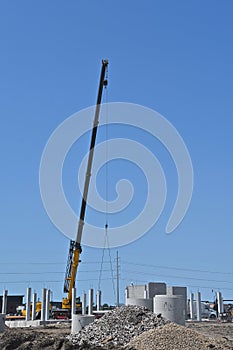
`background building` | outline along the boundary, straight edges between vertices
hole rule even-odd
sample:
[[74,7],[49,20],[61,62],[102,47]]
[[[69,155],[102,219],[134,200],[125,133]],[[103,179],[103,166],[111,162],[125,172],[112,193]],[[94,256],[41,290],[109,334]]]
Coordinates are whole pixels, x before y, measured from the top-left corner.
[[[16,314],[16,308],[21,305],[23,304],[23,299],[24,295],[17,295],[11,296],[13,295],[8,295],[7,298],[7,314]],[[0,313],[2,309],[2,296],[0,296]]]

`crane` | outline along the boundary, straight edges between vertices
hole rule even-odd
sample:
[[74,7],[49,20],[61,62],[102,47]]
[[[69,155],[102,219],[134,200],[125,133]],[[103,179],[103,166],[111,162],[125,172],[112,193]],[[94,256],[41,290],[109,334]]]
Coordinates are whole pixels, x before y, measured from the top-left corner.
[[72,294],[72,290],[75,286],[75,283],[77,271],[80,260],[80,255],[82,251],[81,242],[84,224],[86,208],[90,179],[96,139],[99,117],[101,103],[102,97],[103,87],[107,85],[106,73],[108,65],[108,60],[102,60],[102,65],[100,77],[99,86],[96,105],[91,138],[88,160],[85,178],[83,193],[78,224],[76,239],[70,241],[70,245],[69,250],[65,275],[64,292],[67,293],[67,297],[62,300],[62,309],[71,309]]

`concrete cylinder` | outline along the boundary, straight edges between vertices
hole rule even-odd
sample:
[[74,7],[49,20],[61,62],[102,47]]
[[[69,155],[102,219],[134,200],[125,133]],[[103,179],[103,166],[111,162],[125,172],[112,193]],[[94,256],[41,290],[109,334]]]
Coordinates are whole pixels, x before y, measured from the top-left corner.
[[31,288],[27,288],[26,303],[26,321],[29,321],[30,320],[31,306]]
[[101,292],[99,289],[97,292],[97,311],[100,311],[101,309]]
[[85,315],[86,313],[86,293],[83,293],[82,298],[82,315]]
[[0,314],[0,333],[3,333],[5,329],[5,314],[1,313],[3,314]]
[[75,334],[79,332],[82,329],[89,324],[94,321],[94,315],[82,315],[77,314],[73,315],[73,316],[71,328],[71,334]]
[[45,321],[46,307],[46,288],[43,288],[42,291],[42,296],[41,311],[41,321]]
[[89,289],[89,293],[88,304],[88,315],[92,315],[93,309],[93,289]]
[[202,293],[198,292],[196,294],[196,303],[197,317],[197,321],[199,321],[200,322],[202,318],[201,311],[201,294]]
[[151,311],[153,311],[153,302],[152,298],[145,299],[143,298],[127,298],[126,301],[126,305],[130,305],[141,306],[145,307]]
[[185,325],[185,309],[184,300],[183,296],[179,295],[157,295],[153,298],[154,302],[154,313],[159,314],[160,314],[165,318],[173,322],[181,325]]
[[32,320],[36,320],[36,306],[37,294],[35,293],[33,293],[32,298]]
[[221,292],[217,292],[217,296],[218,310],[218,314],[221,313],[225,312],[224,311],[223,302],[222,294]]
[[192,293],[190,293],[190,302],[189,306],[190,312],[190,319],[193,320],[194,320],[194,294]]
[[46,291],[46,300],[45,315],[45,320],[47,321],[49,320],[50,312],[50,291],[48,288]]
[[71,317],[73,320],[73,315],[76,314],[76,288],[72,288],[72,306],[71,313]]
[[7,312],[7,302],[8,290],[4,290],[3,292],[2,303],[2,314],[6,314]]

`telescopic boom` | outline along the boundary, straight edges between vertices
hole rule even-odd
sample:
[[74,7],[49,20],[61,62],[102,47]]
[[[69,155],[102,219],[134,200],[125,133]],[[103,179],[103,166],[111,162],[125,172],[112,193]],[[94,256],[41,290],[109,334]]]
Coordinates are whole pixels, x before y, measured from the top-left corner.
[[82,251],[81,246],[81,242],[84,224],[87,200],[90,181],[93,159],[99,118],[100,109],[102,97],[103,87],[107,85],[106,72],[108,64],[108,60],[102,60],[102,66],[97,99],[94,119],[91,138],[87,167],[82,200],[79,218],[76,239],[70,241],[69,255],[68,256],[66,271],[64,287],[64,292],[68,294],[67,298],[63,299],[62,306],[64,308],[71,308],[72,289],[75,285],[76,276],[79,262],[79,258]]

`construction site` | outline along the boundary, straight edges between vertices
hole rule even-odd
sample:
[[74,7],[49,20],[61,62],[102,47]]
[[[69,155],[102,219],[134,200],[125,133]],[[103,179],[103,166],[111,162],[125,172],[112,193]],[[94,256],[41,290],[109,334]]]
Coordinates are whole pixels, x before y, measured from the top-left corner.
[[[102,302],[102,291],[97,289],[96,304],[94,300],[94,290],[89,288],[88,295],[76,296],[76,277],[82,251],[81,245],[91,173],[97,133],[103,88],[108,84],[106,73],[108,65],[108,60],[102,60],[102,64],[95,112],[82,198],[76,239],[70,241],[64,284],[64,292],[68,295],[61,301],[54,302],[51,298],[51,290],[43,287],[40,300],[36,292],[32,294],[32,287],[27,288],[25,302],[22,295],[16,296],[8,295],[8,290],[4,290],[1,300],[0,329],[0,348],[5,350],[12,349],[98,349],[158,349],[205,349],[209,348],[224,349],[233,349],[233,331],[233,303],[225,304],[220,290],[217,294],[216,300],[212,303],[202,301],[200,292],[190,294],[189,299],[187,293],[187,286],[169,286],[163,282],[150,282],[144,285],[128,285],[125,290],[125,304],[120,306],[119,297],[119,281],[117,277],[117,297],[115,305],[109,306]],[[107,236],[108,224],[105,228]]]
[[[185,3],[148,1],[146,5],[140,2],[119,4],[88,4],[71,0],[69,5],[50,2],[45,6],[35,2],[35,9],[25,4],[7,9],[10,20],[5,23],[8,34],[5,64],[8,68],[2,91],[10,96],[2,113],[9,130],[2,132],[3,149],[8,151],[8,163],[3,164],[2,231],[3,238],[0,247],[0,350],[73,350],[111,350],[233,350],[232,236],[231,232],[232,178],[229,162],[232,138],[228,116],[232,116],[227,91],[232,64],[224,62],[230,57],[229,12],[228,5]],[[109,85],[111,81],[112,101],[119,97],[124,102],[109,102]],[[168,120],[156,111],[155,107],[169,115]],[[82,107],[94,100],[93,107]],[[115,67],[111,76],[108,66]],[[194,167],[197,180],[194,189]],[[11,124],[11,115],[18,115]],[[85,17],[80,9],[86,9]],[[63,246],[68,243],[68,252]],[[24,111],[28,119],[23,119]]]

